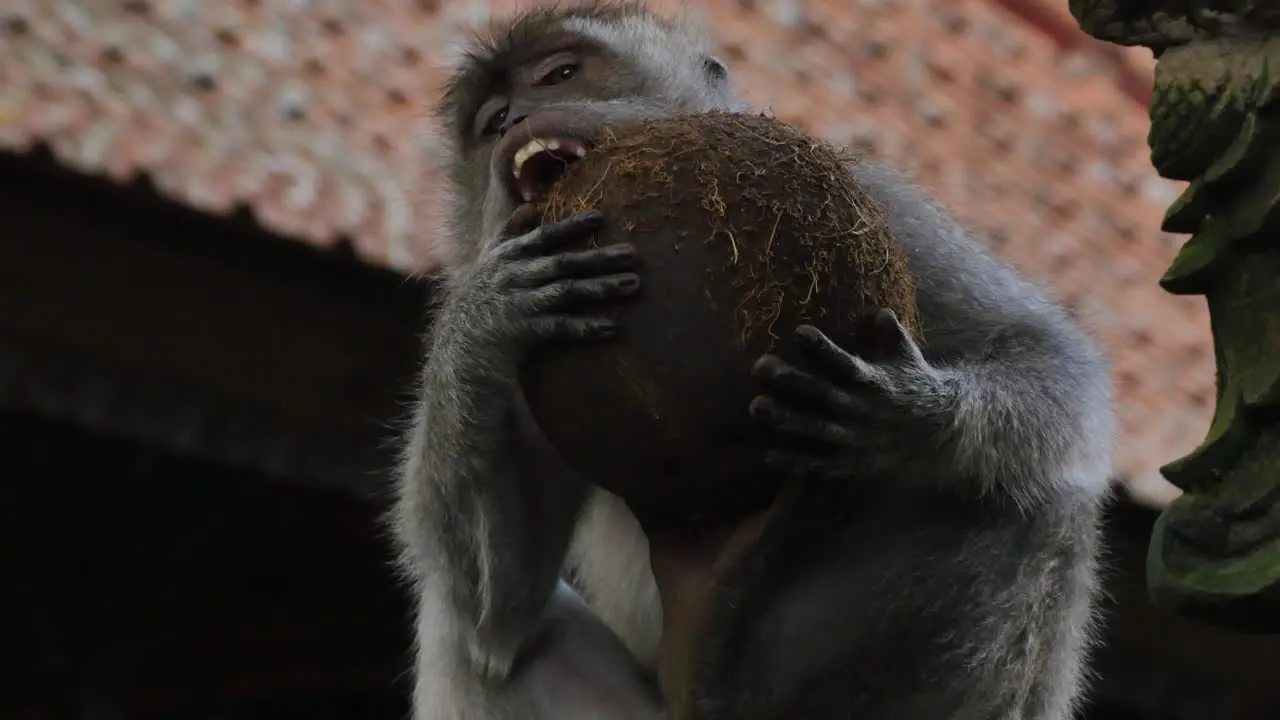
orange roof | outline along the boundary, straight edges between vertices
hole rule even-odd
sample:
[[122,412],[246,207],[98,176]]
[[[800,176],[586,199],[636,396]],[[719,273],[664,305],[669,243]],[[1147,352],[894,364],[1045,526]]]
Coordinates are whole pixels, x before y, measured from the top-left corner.
[[[912,170],[1012,262],[1049,283],[1110,346],[1123,405],[1118,468],[1142,476],[1192,448],[1202,437],[1213,403],[1213,358],[1202,300],[1167,296],[1155,285],[1181,240],[1158,232],[1162,211],[1180,189],[1153,173],[1145,143],[1147,113],[1116,78],[1151,72],[1142,50],[1101,53],[1081,32],[1064,44],[1065,1],[1031,0],[714,0],[686,6],[702,13],[749,99],[811,131]],[[23,150],[43,141],[69,166],[123,180],[144,172],[170,197],[216,214],[248,205],[267,228],[323,248],[346,238],[367,261],[405,269],[428,267],[431,257],[433,148],[426,112],[442,79],[437,69],[460,26],[519,3],[412,0],[219,0],[130,0],[112,4],[70,0],[9,0],[0,19],[0,148]]]

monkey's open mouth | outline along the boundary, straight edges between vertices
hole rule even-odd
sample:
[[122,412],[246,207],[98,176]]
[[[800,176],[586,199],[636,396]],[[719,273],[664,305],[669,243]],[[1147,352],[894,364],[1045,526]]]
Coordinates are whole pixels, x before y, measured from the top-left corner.
[[572,138],[535,138],[516,151],[511,165],[517,189],[524,201],[529,202],[545,194],[556,181],[562,176],[570,164],[585,156],[587,149],[586,143]]

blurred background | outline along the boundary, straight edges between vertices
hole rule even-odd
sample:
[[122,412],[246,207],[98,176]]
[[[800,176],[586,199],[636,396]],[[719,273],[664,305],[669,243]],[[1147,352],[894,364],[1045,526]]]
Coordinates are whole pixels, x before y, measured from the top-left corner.
[[[530,3],[406,0],[0,0],[0,574],[0,718],[403,718],[410,635],[403,598],[389,575],[385,539],[378,523],[396,425],[409,403],[440,215],[431,109],[448,55],[473,23]],[[1213,352],[1202,298],[1169,296],[1156,285],[1183,238],[1158,231],[1164,209],[1182,190],[1152,170],[1145,138],[1153,64],[1150,51],[1101,44],[1082,34],[1061,0],[718,0],[654,5],[701,17],[748,99],[809,131],[912,171],[1004,258],[1046,284],[1107,344],[1123,418],[1116,456],[1118,501],[1111,517],[1107,627],[1088,719],[1280,718],[1280,642],[1193,625],[1148,606],[1141,563],[1155,511],[1177,494],[1157,470],[1201,442],[1215,402]]]

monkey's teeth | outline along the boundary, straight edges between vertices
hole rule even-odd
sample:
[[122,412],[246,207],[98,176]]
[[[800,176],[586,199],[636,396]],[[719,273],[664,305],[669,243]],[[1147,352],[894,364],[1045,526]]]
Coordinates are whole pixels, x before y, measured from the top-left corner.
[[520,172],[523,166],[530,158],[539,153],[550,150],[549,144],[539,139],[534,139],[529,142],[518,150],[515,154],[513,160],[513,174],[516,178],[520,178]]
[[562,141],[558,139],[535,139],[530,141],[516,152],[513,158],[512,172],[514,177],[519,178],[524,164],[532,157],[542,152],[556,152],[562,149],[571,150],[579,159],[586,156],[586,148],[581,144],[574,141]]

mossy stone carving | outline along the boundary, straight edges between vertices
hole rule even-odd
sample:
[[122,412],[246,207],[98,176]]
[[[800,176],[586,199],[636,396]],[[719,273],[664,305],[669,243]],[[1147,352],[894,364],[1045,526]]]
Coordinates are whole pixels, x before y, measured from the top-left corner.
[[1148,553],[1148,588],[1154,602],[1203,621],[1259,633],[1280,632],[1280,101],[1280,6],[1272,0],[1071,0],[1070,8],[1084,30],[1098,38],[1123,45],[1145,45],[1158,53],[1149,138],[1154,166],[1164,177],[1191,182],[1185,193],[1167,210],[1165,230],[1192,234],[1160,283],[1171,293],[1205,295],[1210,314],[1217,368],[1217,408],[1207,438],[1195,452],[1162,468],[1169,480],[1187,492],[1161,514]]

